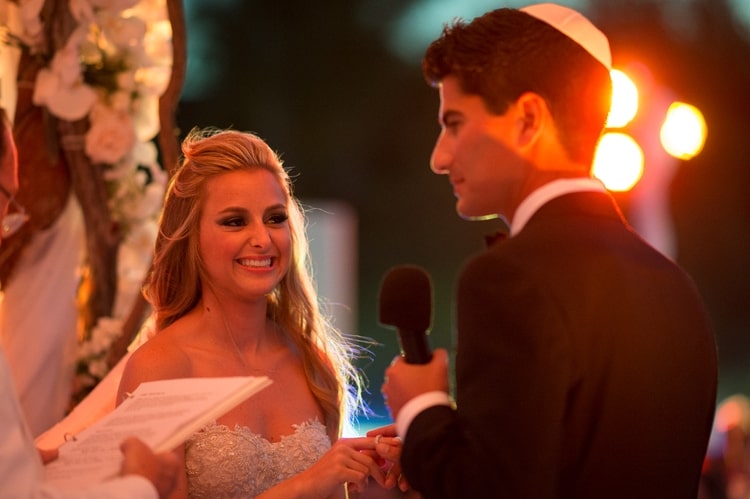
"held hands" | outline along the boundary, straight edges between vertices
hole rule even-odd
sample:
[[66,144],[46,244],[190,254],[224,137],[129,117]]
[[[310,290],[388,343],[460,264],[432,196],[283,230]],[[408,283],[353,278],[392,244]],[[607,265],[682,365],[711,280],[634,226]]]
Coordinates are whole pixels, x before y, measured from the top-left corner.
[[[309,468],[264,493],[259,497],[272,499],[292,497],[307,498],[339,497],[339,492],[343,493],[341,486],[344,485],[347,493],[363,493],[367,488],[370,476],[383,488],[393,488],[397,483],[397,479],[400,474],[400,467],[396,464],[401,453],[401,440],[397,437],[393,425],[378,429],[373,430],[365,437],[339,439],[332,446],[318,461]],[[398,485],[404,490],[407,485],[403,478]]]
[[385,401],[390,409],[392,417],[395,419],[402,408],[409,400],[424,393],[435,391],[449,392],[448,371],[448,352],[444,349],[434,349],[432,360],[426,364],[409,364],[400,356],[395,358],[390,366],[386,369],[384,383],[381,390]]
[[382,487],[385,482],[385,474],[378,465],[375,459],[375,438],[360,437],[362,438],[343,438],[336,441],[333,445],[314,465],[290,480],[296,482],[297,489],[287,492],[292,496],[300,496],[304,489],[304,497],[328,497],[344,483],[350,492],[362,492],[367,488],[369,476],[373,477]]
[[402,447],[402,442],[401,438],[397,436],[395,424],[374,429],[367,432],[367,437],[374,437],[376,456],[375,458],[379,465],[381,470],[385,471],[385,479],[384,488],[390,489],[397,485],[402,492],[406,492],[409,488],[408,484],[401,471],[400,459]]

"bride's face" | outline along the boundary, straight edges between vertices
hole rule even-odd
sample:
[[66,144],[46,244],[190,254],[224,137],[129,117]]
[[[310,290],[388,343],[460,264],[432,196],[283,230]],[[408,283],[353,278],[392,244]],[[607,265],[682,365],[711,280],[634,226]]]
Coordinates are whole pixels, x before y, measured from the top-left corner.
[[210,289],[222,299],[256,300],[263,299],[275,289],[288,270],[291,257],[291,238],[287,210],[287,198],[277,178],[269,171],[260,168],[252,170],[231,172],[216,177],[206,182],[206,195],[200,220],[199,250],[207,280],[205,288]]

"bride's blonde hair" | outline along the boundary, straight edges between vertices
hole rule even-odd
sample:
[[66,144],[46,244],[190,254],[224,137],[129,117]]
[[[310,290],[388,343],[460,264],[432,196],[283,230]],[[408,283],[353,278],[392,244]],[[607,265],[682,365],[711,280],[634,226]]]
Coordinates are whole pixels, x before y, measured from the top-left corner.
[[165,328],[194,308],[201,298],[204,275],[199,254],[199,222],[205,197],[205,185],[212,177],[231,172],[262,168],[272,173],[278,180],[287,199],[288,221],[291,237],[291,263],[287,273],[268,299],[267,314],[300,351],[308,386],[323,410],[327,429],[332,438],[340,435],[344,424],[362,405],[362,381],[352,362],[358,350],[353,342],[333,327],[321,312],[308,255],[309,250],[305,230],[304,211],[292,193],[291,181],[278,156],[266,143],[254,134],[231,130],[193,129],[182,143],[182,161],[169,183],[159,224],[159,232],[156,240],[153,267],[143,293],[155,309],[157,331]]

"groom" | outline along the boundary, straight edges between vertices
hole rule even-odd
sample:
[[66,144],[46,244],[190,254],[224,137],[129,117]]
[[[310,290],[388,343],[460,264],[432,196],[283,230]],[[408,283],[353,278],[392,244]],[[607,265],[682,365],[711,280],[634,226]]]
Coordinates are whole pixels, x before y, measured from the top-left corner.
[[383,392],[404,442],[401,463],[409,484],[426,497],[580,498],[694,498],[713,417],[717,378],[716,346],[704,305],[691,279],[680,267],[644,242],[627,224],[609,193],[589,174],[594,151],[607,115],[611,94],[611,58],[607,37],[577,12],[554,4],[540,4],[520,9],[498,9],[467,23],[455,21],[427,50],[423,63],[424,77],[439,89],[441,131],[431,157],[432,170],[450,180],[459,215],[469,219],[503,215],[510,223],[510,237],[469,260],[460,273],[456,306],[458,340],[455,373],[455,405],[449,397],[448,356],[441,348],[427,365],[411,365],[399,358],[387,369]]

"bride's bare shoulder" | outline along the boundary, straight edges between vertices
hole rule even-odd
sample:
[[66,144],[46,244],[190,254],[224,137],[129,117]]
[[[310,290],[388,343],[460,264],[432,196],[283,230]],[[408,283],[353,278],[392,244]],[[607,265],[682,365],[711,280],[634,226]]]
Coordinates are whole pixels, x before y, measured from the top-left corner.
[[141,382],[165,379],[171,379],[188,377],[192,376],[192,366],[190,357],[187,353],[184,341],[184,331],[175,324],[159,332],[143,344],[132,353],[126,363],[123,371],[118,393],[132,392]]
[[157,333],[133,352],[131,359],[133,363],[151,362],[158,359],[160,363],[177,364],[189,360],[185,353],[186,345],[191,336],[189,322],[178,321],[163,330]]

